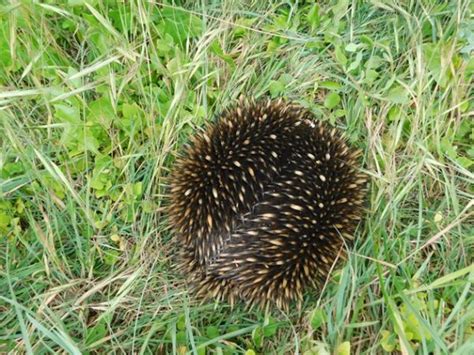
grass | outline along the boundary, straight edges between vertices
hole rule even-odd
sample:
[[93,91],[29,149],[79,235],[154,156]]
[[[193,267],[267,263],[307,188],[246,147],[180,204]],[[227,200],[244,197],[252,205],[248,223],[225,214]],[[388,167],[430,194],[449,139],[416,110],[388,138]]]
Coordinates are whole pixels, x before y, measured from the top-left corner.
[[[0,352],[23,353],[245,353],[302,353],[306,354],[401,353],[467,354],[474,352],[473,244],[474,240],[474,154],[473,93],[474,5],[468,1],[357,1],[287,2],[245,1],[130,2],[71,0],[60,5],[55,2],[12,2],[0,6]],[[240,304],[232,310],[227,304],[200,303],[188,293],[182,277],[173,270],[171,238],[164,213],[167,177],[174,158],[188,137],[241,95],[284,97],[310,108],[317,117],[345,130],[352,144],[364,150],[364,166],[371,178],[367,218],[357,232],[358,240],[345,265],[334,272],[321,292],[308,292],[301,310],[294,306],[290,312],[247,310]]]

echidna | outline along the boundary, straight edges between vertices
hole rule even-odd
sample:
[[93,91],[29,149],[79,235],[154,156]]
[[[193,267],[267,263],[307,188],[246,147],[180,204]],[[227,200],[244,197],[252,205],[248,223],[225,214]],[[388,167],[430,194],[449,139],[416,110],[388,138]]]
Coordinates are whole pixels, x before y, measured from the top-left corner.
[[198,294],[207,297],[225,298],[233,304],[236,298],[262,306],[273,302],[279,307],[286,307],[292,299],[302,300],[303,290],[309,285],[317,285],[319,280],[325,280],[334,262],[353,241],[353,233],[361,217],[367,179],[357,166],[357,159],[360,153],[349,148],[338,131],[315,119],[308,110],[282,100],[274,101],[245,102],[241,99],[236,107],[224,112],[218,121],[193,138],[191,144],[177,161],[171,177],[171,194],[169,212],[170,222],[182,251],[182,265]]

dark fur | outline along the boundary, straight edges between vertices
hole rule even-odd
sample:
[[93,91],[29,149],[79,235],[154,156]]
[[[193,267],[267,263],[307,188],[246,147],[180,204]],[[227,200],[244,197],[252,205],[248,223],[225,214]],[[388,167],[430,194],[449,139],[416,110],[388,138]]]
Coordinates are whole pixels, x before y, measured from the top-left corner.
[[305,287],[325,279],[336,258],[352,241],[354,231],[361,217],[367,177],[359,172],[356,161],[358,153],[350,149],[337,131],[320,122],[315,122],[311,113],[298,106],[279,101],[263,101],[258,103],[239,103],[237,107],[224,113],[218,122],[197,137],[176,164],[172,177],[170,220],[183,251],[183,266],[200,295],[228,299],[232,304],[236,298],[263,306],[272,301],[284,308],[292,299],[301,299]]

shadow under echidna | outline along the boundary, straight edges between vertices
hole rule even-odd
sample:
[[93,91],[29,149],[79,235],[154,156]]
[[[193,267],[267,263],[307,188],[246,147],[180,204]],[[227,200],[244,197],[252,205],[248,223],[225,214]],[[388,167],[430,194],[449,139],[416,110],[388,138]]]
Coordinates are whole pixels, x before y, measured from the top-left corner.
[[232,304],[238,299],[263,307],[271,303],[285,309],[292,300],[301,300],[306,286],[316,286],[326,279],[334,263],[352,242],[354,232],[362,214],[367,178],[359,169],[357,161],[359,152],[350,149],[338,131],[316,120],[309,111],[297,105],[280,101],[245,102],[241,100],[235,108],[225,111],[217,122],[193,138],[191,144],[177,161],[171,177],[171,192],[169,212],[170,223],[181,249],[181,266],[199,296],[226,299]]

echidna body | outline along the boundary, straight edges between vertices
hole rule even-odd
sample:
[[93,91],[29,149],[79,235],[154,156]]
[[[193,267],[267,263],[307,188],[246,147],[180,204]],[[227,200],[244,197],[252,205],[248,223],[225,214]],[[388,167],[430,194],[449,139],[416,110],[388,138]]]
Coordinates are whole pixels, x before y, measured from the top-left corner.
[[284,308],[292,299],[301,299],[305,287],[325,279],[337,256],[352,242],[354,230],[361,217],[366,179],[357,166],[358,153],[350,149],[337,130],[328,128],[321,122],[314,122],[313,114],[297,105],[268,100],[255,103],[239,102],[237,107],[222,114],[218,122],[193,139],[192,144],[178,161],[172,175],[170,221],[182,250],[182,264],[199,295],[228,299],[232,304],[237,297],[251,304],[265,305],[273,302]]

